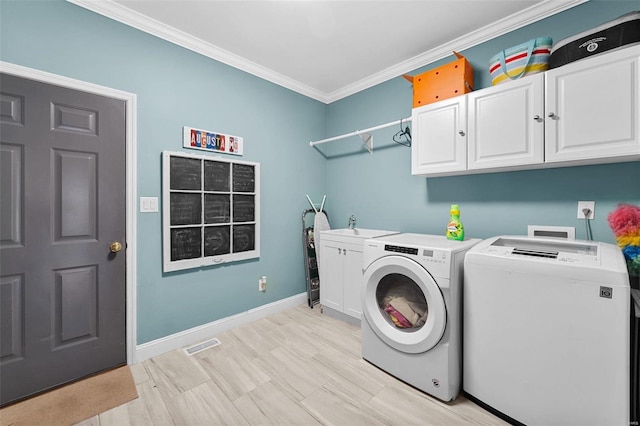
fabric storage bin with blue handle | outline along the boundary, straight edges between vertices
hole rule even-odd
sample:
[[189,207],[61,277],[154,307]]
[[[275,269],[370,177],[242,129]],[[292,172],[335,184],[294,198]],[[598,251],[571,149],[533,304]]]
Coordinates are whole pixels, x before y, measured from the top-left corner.
[[526,75],[542,72],[548,69],[549,59],[552,46],[552,39],[549,37],[538,37],[527,42],[501,51],[490,59],[490,73],[493,85],[520,78]]

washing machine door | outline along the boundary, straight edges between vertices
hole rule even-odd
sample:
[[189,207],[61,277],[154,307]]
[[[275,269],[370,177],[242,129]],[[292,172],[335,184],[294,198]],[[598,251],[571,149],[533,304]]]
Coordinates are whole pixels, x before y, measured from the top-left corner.
[[406,257],[393,255],[380,258],[368,266],[364,273],[365,286],[362,295],[362,306],[364,318],[380,339],[393,348],[406,353],[421,353],[432,349],[442,338],[446,325],[446,306],[441,290],[429,272],[418,263]]

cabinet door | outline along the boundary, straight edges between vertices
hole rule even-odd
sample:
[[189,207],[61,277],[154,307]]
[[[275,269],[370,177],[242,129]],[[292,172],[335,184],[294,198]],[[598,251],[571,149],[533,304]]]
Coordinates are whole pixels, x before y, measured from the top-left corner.
[[338,246],[336,242],[321,242],[321,255],[320,260],[322,264],[320,280],[320,304],[340,312],[343,312],[343,265],[344,261],[342,248]]
[[569,64],[546,72],[546,87],[545,158],[547,162],[590,160],[582,163],[622,160],[624,156],[640,158],[640,46],[636,46]]
[[453,98],[413,109],[412,116],[412,130],[413,134],[412,151],[412,175],[421,175],[440,174],[466,170],[466,96],[459,96]]
[[543,108],[544,80],[543,74],[536,74],[497,86],[468,94],[468,169],[487,169],[544,163],[544,112]]
[[363,257],[362,248],[357,246],[345,246],[344,267],[344,313],[361,320],[362,310],[361,295],[364,285],[362,265],[363,261]]

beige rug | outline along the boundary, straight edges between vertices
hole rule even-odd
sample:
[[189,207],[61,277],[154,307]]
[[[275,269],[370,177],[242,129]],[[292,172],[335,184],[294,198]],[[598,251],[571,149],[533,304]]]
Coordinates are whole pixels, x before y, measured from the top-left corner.
[[72,425],[87,419],[132,400],[138,397],[134,381],[128,366],[124,366],[79,381],[0,409],[0,425],[4,426],[67,425]]

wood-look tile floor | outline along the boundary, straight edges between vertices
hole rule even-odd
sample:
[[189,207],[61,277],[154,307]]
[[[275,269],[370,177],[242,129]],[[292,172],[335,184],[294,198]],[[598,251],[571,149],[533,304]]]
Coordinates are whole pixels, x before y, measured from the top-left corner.
[[347,426],[366,425],[507,425],[502,421],[460,395],[454,402],[444,403],[403,383],[363,360],[360,351],[360,328],[322,314],[319,307],[311,309],[304,305],[239,327],[216,336],[222,344],[189,356],[179,349],[131,366],[139,395],[138,399],[82,422],[81,426],[170,425],[343,425]]

